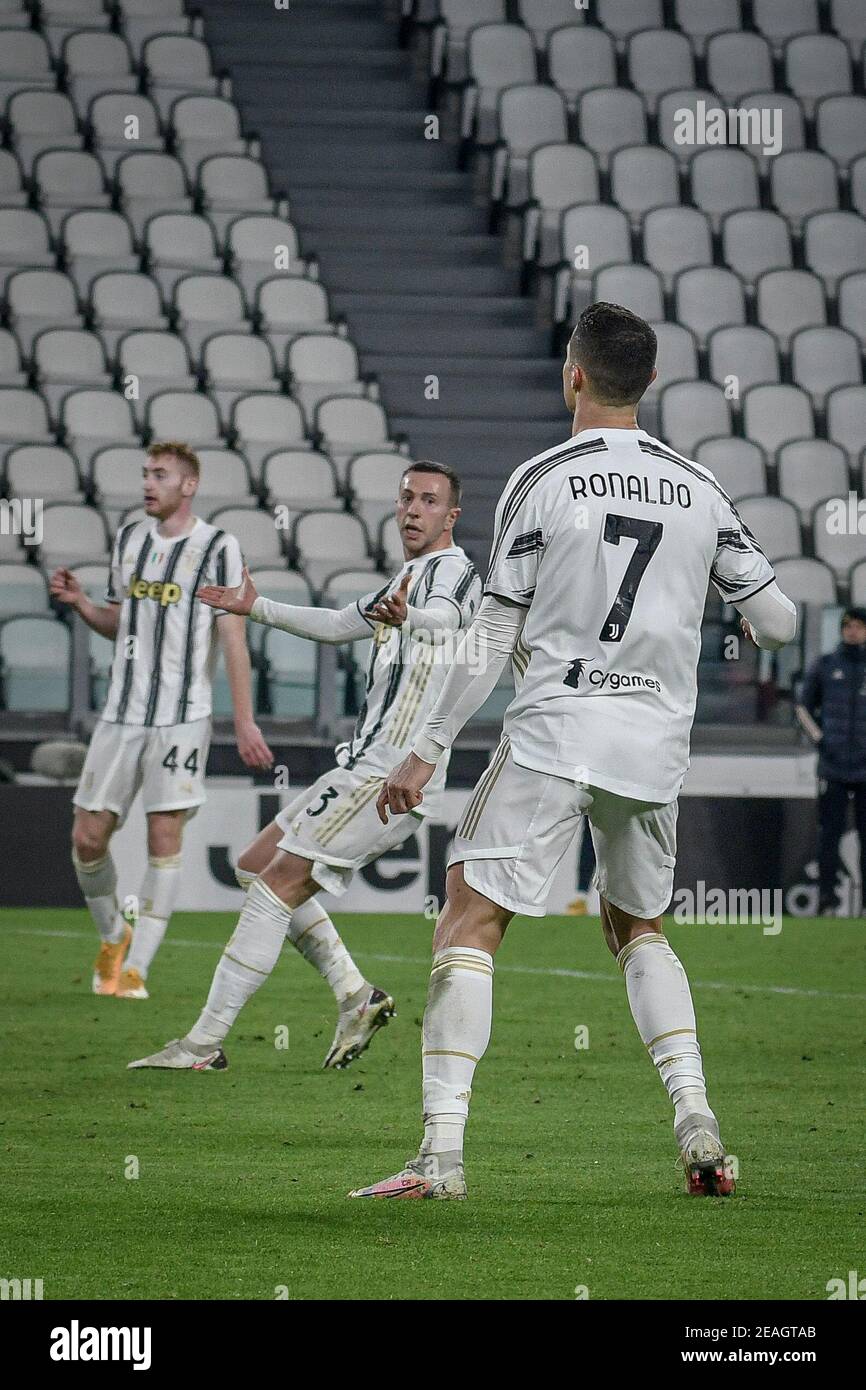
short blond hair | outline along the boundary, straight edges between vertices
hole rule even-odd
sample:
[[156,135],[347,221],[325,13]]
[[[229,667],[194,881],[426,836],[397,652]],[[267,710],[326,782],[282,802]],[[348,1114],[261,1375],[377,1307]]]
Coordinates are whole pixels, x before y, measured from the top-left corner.
[[189,445],[183,442],[170,440],[154,442],[147,449],[147,455],[154,460],[169,455],[173,456],[189,468],[197,480],[200,478],[200,461],[197,455]]

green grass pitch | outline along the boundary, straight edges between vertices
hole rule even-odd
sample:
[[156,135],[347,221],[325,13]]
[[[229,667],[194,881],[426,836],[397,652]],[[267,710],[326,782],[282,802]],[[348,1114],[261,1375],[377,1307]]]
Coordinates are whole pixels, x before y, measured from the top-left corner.
[[[786,922],[775,938],[755,927],[673,927],[668,932],[692,979],[712,1103],[740,1172],[738,1195],[728,1201],[689,1199],[676,1166],[668,1101],[633,1027],[621,979],[594,920],[515,921],[497,960],[493,1041],[477,1074],[467,1147],[467,1203],[349,1202],[346,1191],[394,1172],[414,1150],[420,1133],[419,1043],[431,924],[411,916],[336,918],[366,975],[395,994],[399,1015],[351,1069],[333,1074],[319,1071],[335,1022],[330,991],[298,956],[289,952],[243,1013],[226,1046],[231,1065],[225,1073],[129,1073],[124,1064],[185,1032],[197,1016],[233,916],[178,914],[151,974],[152,1000],[142,1004],[89,995],[94,936],[85,911],[27,910],[0,913],[7,963],[2,983],[4,1027],[0,1276],[44,1279],[44,1298],[131,1299],[573,1299],[582,1287],[591,1299],[825,1299],[827,1280],[866,1270],[862,1136],[866,1035],[866,945],[862,922]],[[574,1047],[578,1027],[588,1028],[588,1048]]]

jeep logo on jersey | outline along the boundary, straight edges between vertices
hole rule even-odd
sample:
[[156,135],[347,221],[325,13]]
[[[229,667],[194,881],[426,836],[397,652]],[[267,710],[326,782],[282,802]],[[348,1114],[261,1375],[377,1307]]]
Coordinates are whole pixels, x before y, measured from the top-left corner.
[[587,658],[578,658],[571,662],[567,673],[562,683],[577,690],[581,678],[585,675],[588,684],[598,690],[607,689],[614,691],[634,689],[643,689],[661,694],[661,685],[659,681],[638,673],[629,673],[605,672],[597,667],[585,672]]
[[171,582],[154,581],[150,582],[139,578],[133,573],[127,591],[127,597],[141,599],[148,598],[158,602],[163,607],[179,602],[182,596],[182,589],[178,584]]

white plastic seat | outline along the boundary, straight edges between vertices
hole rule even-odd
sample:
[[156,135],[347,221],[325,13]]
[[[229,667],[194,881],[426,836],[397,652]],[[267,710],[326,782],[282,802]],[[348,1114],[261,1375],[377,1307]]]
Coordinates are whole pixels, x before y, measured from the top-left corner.
[[682,169],[686,169],[696,150],[695,140],[701,129],[700,111],[716,107],[718,100],[714,93],[704,88],[682,88],[665,94],[659,99],[656,115],[659,144],[674,155]]
[[851,603],[862,606],[866,603],[866,558],[854,564],[850,569],[848,579]]
[[814,511],[812,519],[813,542],[816,558],[826,563],[841,582],[847,581],[852,569],[866,560],[866,536],[850,528],[847,522],[848,494],[847,488],[840,496],[819,502]]
[[158,34],[149,38],[141,47],[141,65],[145,75],[147,90],[165,120],[176,97],[195,93],[211,95],[218,91],[218,80],[212,70],[210,50],[202,39],[190,35]]
[[866,12],[860,0],[830,0],[830,24],[832,29],[848,43],[851,56],[855,61],[861,57],[866,39]]
[[20,445],[7,454],[5,469],[7,490],[10,497],[41,497],[45,503],[61,502],[79,505],[82,500],[79,472],[74,458],[67,449],[52,445]]
[[647,266],[630,263],[605,267],[594,277],[592,294],[593,300],[619,304],[627,308],[649,322],[658,321],[664,319],[664,293],[662,281],[656,272]]
[[786,85],[802,103],[807,116],[814,114],[816,102],[829,96],[849,94],[852,87],[851,61],[848,49],[844,41],[833,35],[822,33],[813,33],[792,39],[787,43],[785,51],[785,73]]
[[[778,584],[782,591],[796,604],[834,605],[837,600],[835,575],[823,561],[805,557],[794,558],[783,558],[775,562],[774,567]],[[861,598],[853,598],[853,602],[862,602]]]
[[247,459],[254,477],[260,476],[261,463],[266,456],[281,448],[303,449],[311,447],[305,435],[303,414],[298,403],[283,395],[250,393],[236,401],[232,414],[232,429],[238,445]]
[[626,212],[634,226],[638,226],[649,211],[674,205],[679,201],[679,176],[676,160],[670,152],[658,147],[637,146],[619,149],[612,156],[610,168],[611,193],[612,201]]
[[845,495],[849,485],[848,461],[844,451],[838,446],[826,440],[812,439],[789,442],[780,449],[777,461],[780,496],[796,505],[804,524],[810,521],[817,503],[831,494]]
[[695,455],[696,461],[709,468],[725,492],[734,502],[743,497],[760,495],[767,492],[766,467],[762,451],[754,442],[740,438],[724,436],[704,439],[698,444]]
[[94,146],[109,177],[114,178],[119,159],[132,152],[164,152],[164,139],[158,113],[150,98],[140,93],[119,93],[110,90],[97,96],[90,102],[87,118]]
[[852,165],[850,169],[850,195],[853,208],[861,217],[866,216],[866,156],[860,156]]
[[[25,208],[29,196],[23,185],[23,174],[18,159],[12,151],[0,148],[0,206],[5,209],[20,208]],[[2,266],[2,255],[0,255],[0,266]]]
[[135,251],[131,227],[123,215],[113,210],[81,208],[68,213],[63,220],[61,233],[67,270],[81,295],[87,296],[95,276],[111,271],[138,271],[140,258]]
[[821,325],[827,323],[827,310],[823,284],[817,276],[802,270],[769,271],[758,280],[756,288],[756,313],[758,323],[774,334],[782,351],[787,351],[792,337],[802,328]]
[[135,230],[137,236],[141,239],[146,222],[160,212],[192,213],[193,201],[189,193],[183,167],[177,159],[166,153],[142,151],[130,153],[121,158],[116,165],[116,180],[119,192],[120,206]]
[[643,226],[643,242],[644,258],[662,277],[666,290],[671,291],[677,275],[684,270],[711,266],[713,259],[712,234],[707,215],[694,207],[677,207],[653,209],[646,216]]
[[736,383],[736,393],[733,398],[738,400],[754,385],[778,383],[780,379],[780,367],[776,342],[772,334],[765,329],[753,326],[732,326],[719,329],[711,335],[708,345],[710,377],[724,388],[730,382]]
[[205,339],[215,333],[224,332],[251,334],[252,327],[246,316],[246,308],[240,288],[233,279],[224,275],[203,275],[191,274],[178,279],[173,296],[177,328],[184,338],[194,359],[198,357]]
[[855,212],[839,211],[815,214],[806,221],[804,228],[804,257],[806,265],[823,279],[829,294],[834,293],[839,280],[848,273],[866,270],[866,221]]
[[521,22],[531,33],[537,49],[541,51],[545,49],[551,34],[556,29],[565,25],[573,27],[584,25],[585,13],[578,8],[563,4],[562,0],[518,0],[518,16]]
[[396,445],[390,439],[386,414],[382,406],[373,400],[351,396],[335,396],[321,402],[316,411],[315,426],[323,447],[335,463],[341,482],[348,459],[358,453],[396,449]]
[[108,210],[112,198],[106,187],[103,169],[95,155],[79,150],[47,150],[36,157],[33,170],[33,182],[41,206],[55,235],[69,212],[83,208]]
[[771,270],[791,268],[793,264],[791,241],[787,221],[777,213],[765,210],[749,209],[738,212],[731,212],[725,217],[722,229],[722,252],[725,263],[738,274],[747,286],[753,286],[761,275]]
[[404,561],[402,540],[395,517],[392,515],[384,519],[380,525],[376,546],[377,552],[380,556],[382,564],[387,572],[393,573],[400,568]]
[[268,505],[287,504],[294,513],[314,509],[342,509],[343,501],[337,494],[335,472],[330,459],[317,451],[292,449],[277,449],[264,458],[261,465],[261,483]]
[[71,33],[80,30],[107,30],[111,23],[111,17],[107,12],[102,0],[40,0],[39,9],[40,26],[56,58],[61,54],[65,38]]
[[523,205],[527,201],[529,159],[534,150],[545,144],[566,142],[569,138],[566,104],[562,94],[549,86],[522,84],[507,88],[499,97],[499,131],[503,145],[494,152],[491,177],[491,195],[494,202],[501,202],[507,193],[507,205],[514,207]]
[[70,566],[80,561],[105,562],[109,559],[109,539],[102,513],[92,507],[59,503],[46,506],[43,511],[43,535],[40,547],[40,561],[44,570],[50,571],[59,566]]
[[804,149],[806,141],[805,124],[802,106],[796,97],[776,91],[749,92],[740,98],[738,106],[746,115],[737,117],[736,131],[742,148],[754,158],[763,177],[767,175],[783,152],[794,152]]
[[468,35],[475,26],[486,23],[506,22],[506,0],[439,0],[438,12],[441,22],[435,27],[432,38],[431,57],[431,72],[438,77],[445,69],[449,83],[461,83],[467,76],[467,57]]
[[742,282],[734,272],[718,267],[688,269],[678,276],[675,289],[676,321],[691,329],[702,348],[712,332],[721,327],[746,324],[745,300]]
[[11,618],[0,624],[0,660],[6,709],[30,714],[37,711],[65,711],[69,708],[70,685],[70,627],[53,617],[27,616]]
[[593,27],[579,28],[569,24],[556,28],[550,35],[547,52],[548,71],[552,82],[563,95],[570,111],[574,111],[581,96],[593,87],[615,87],[617,80],[616,55],[613,39],[602,29]]
[[135,93],[138,88],[138,77],[134,70],[130,51],[123,37],[113,33],[85,30],[70,33],[63,43],[62,58],[65,70],[67,87],[79,112],[85,112],[94,97],[104,92],[122,92]]
[[288,220],[266,214],[238,217],[229,224],[225,240],[230,260],[231,274],[240,284],[249,302],[253,302],[260,284],[279,273],[288,276],[303,276],[307,269],[307,262],[300,254],[297,232]]
[[737,504],[739,515],[752,533],[771,563],[781,557],[796,557],[802,553],[802,541],[798,513],[792,503],[779,497],[758,497],[741,499]]
[[228,423],[234,403],[243,395],[253,392],[280,392],[281,384],[275,375],[274,359],[266,339],[235,333],[217,333],[204,342],[201,357],[206,389],[217,405],[222,419]]
[[318,405],[330,396],[364,395],[366,388],[360,378],[360,367],[356,348],[348,339],[326,334],[315,334],[296,337],[286,351],[286,364],[290,379],[291,394],[302,405],[308,425],[312,423]]
[[149,400],[146,410],[146,420],[151,436],[158,439],[183,439],[194,448],[217,448],[223,443],[219,417],[214,400],[202,393],[170,390],[154,394]]
[[121,515],[141,503],[143,484],[142,477],[147,458],[144,448],[132,446],[108,446],[100,449],[93,455],[90,467],[90,476],[99,506],[109,519],[110,526],[115,527]]
[[715,230],[719,230],[723,218],[729,213],[743,209],[759,208],[760,204],[758,172],[754,159],[743,150],[731,148],[713,148],[697,151],[689,166],[692,196],[695,205],[708,215]]
[[267,675],[268,700],[271,713],[279,719],[312,719],[316,706],[316,688],[318,655],[317,644],[279,629],[265,629],[259,649]]
[[495,23],[476,26],[468,34],[468,65],[469,81],[464,89],[461,122],[463,138],[473,137],[477,143],[490,144],[498,138],[498,101],[500,93],[508,86],[524,83],[534,83],[537,78],[535,49],[531,34],[520,25]]
[[708,39],[706,47],[708,85],[721,97],[723,106],[731,106],[745,93],[772,89],[774,85],[771,48],[760,34],[735,31],[715,34]]
[[23,0],[0,0],[0,28],[9,29],[16,28],[30,28],[31,15],[24,7]]
[[200,482],[195,497],[194,507],[198,515],[209,516],[216,510],[227,506],[242,507],[257,507],[257,498],[252,494],[248,466],[242,455],[229,449],[206,446],[197,448],[200,465]]
[[599,199],[599,181],[596,161],[591,152],[573,144],[547,144],[533,151],[528,163],[528,195],[531,202],[524,215],[524,261],[536,260],[541,267],[549,267],[560,260],[560,218],[564,209],[578,203],[597,203]]
[[14,334],[8,328],[0,328],[0,387],[26,387],[28,383],[28,377],[23,368],[20,346]]
[[579,314],[589,301],[592,275],[608,265],[628,263],[631,258],[631,239],[628,219],[620,210],[606,204],[573,207],[566,210],[561,217],[560,246],[563,264],[554,279],[554,318],[557,323],[563,322],[568,314],[569,296],[572,313]]
[[0,28],[0,110],[5,107],[7,99],[17,91],[36,88],[53,89],[57,84],[56,73],[53,68],[50,51],[45,39],[41,34],[29,29]]
[[370,555],[366,529],[358,517],[348,513],[311,511],[299,517],[293,529],[292,541],[301,568],[314,588],[319,589],[326,577],[338,570],[351,567],[357,570],[375,567]]
[[840,168],[844,169],[854,160],[866,152],[866,96],[859,95],[827,96],[817,103],[815,115],[817,145],[829,155]]
[[689,330],[681,325],[669,322],[653,321],[651,325],[656,335],[657,341],[656,379],[649,388],[649,396],[661,394],[667,386],[675,382],[698,380],[699,374],[697,347],[693,336]]
[[246,562],[249,568],[278,566],[286,561],[282,538],[284,534],[276,525],[274,516],[261,510],[233,506],[214,511],[208,519],[211,524],[235,536],[239,543]]
[[134,53],[140,54],[142,48],[149,38],[157,35],[188,33],[191,19],[184,13],[184,0],[115,0],[121,30]]
[[675,0],[674,11],[677,24],[690,38],[696,52],[701,56],[704,52],[708,38],[717,33],[739,29],[742,23],[740,0]]
[[54,444],[55,436],[50,427],[47,406],[41,394],[29,388],[0,388],[0,463],[12,447],[20,443]]
[[754,441],[763,449],[767,457],[772,460],[783,445],[791,441],[812,438],[815,432],[812,404],[807,393],[798,387],[791,385],[768,384],[756,386],[745,393],[743,400],[743,432],[746,438]]
[[370,534],[375,534],[385,517],[393,514],[403,476],[412,461],[400,455],[377,452],[356,455],[350,462],[347,475],[348,486],[352,500],[353,511],[362,518]]
[[661,436],[677,451],[688,457],[693,457],[696,446],[704,437],[731,434],[731,415],[730,406],[719,386],[703,381],[680,381],[669,386],[661,393],[660,406]]
[[9,98],[6,114],[6,123],[11,133],[12,146],[26,173],[31,174],[34,159],[45,150],[59,148],[81,150],[83,146],[83,137],[79,129],[75,108],[67,95],[60,92],[36,89],[19,91]]
[[164,330],[170,326],[164,310],[158,286],[149,276],[135,272],[107,272],[94,277],[90,287],[90,308],[94,323],[111,355],[115,352],[119,339],[133,329]]
[[152,216],[145,227],[144,239],[150,272],[158,282],[165,297],[170,297],[177,282],[182,276],[197,272],[222,273],[223,260],[218,254],[213,228],[206,218],[196,214],[167,212]]
[[84,388],[68,393],[61,402],[61,421],[65,442],[75,454],[83,471],[87,470],[96,451],[110,444],[134,446],[141,442],[129,402],[117,391]]
[[[313,597],[308,583],[304,576],[297,571],[280,568],[261,568],[250,572],[258,594],[264,597],[282,603],[305,607],[313,606]],[[269,629],[263,624],[251,622],[247,624],[247,635],[250,648],[254,655],[261,653],[266,633],[280,630]],[[300,638],[297,642],[303,646],[315,648],[315,644]]]
[[174,133],[174,147],[190,179],[193,183],[200,160],[215,154],[242,155],[247,152],[248,142],[243,136],[239,111],[233,101],[221,96],[195,94],[177,98],[171,109],[171,126]]
[[61,400],[73,388],[86,386],[110,389],[113,380],[108,369],[102,342],[94,332],[81,329],[46,329],[34,339],[32,356],[38,387],[48,403],[52,417],[56,420]]
[[579,101],[579,126],[581,142],[593,151],[602,169],[607,170],[612,152],[626,146],[638,146],[647,142],[646,106],[638,93],[619,87],[593,89],[584,93]]
[[196,185],[202,208],[214,225],[220,238],[224,237],[228,225],[241,214],[283,214],[285,210],[278,207],[270,191],[266,170],[259,160],[247,155],[218,154],[206,157],[199,163]]
[[857,272],[845,276],[838,284],[838,316],[840,325],[859,339],[862,348],[866,349],[866,272]]
[[0,564],[0,619],[28,614],[50,614],[47,583],[41,572],[33,566],[25,563],[6,562]]
[[598,0],[596,11],[597,20],[601,27],[608,31],[622,45],[638,30],[649,29],[660,29],[664,23],[662,0]]
[[78,300],[73,281],[61,272],[47,269],[19,270],[11,276],[7,283],[7,305],[8,321],[15,332],[25,354],[29,354],[35,336],[45,328],[54,327],[83,328],[83,319],[78,307]]
[[791,345],[791,373],[794,381],[809,392],[816,407],[821,408],[828,393],[838,387],[862,384],[861,358],[859,345],[855,337],[840,327],[817,327],[804,329],[793,338]]
[[780,53],[788,40],[799,35],[811,35],[817,33],[819,28],[819,18],[817,0],[753,0],[753,18],[756,28],[773,46],[775,52]]
[[860,456],[866,437],[866,387],[859,385],[842,387],[830,393],[826,402],[827,436],[846,450],[853,465]]
[[278,277],[261,282],[258,290],[256,308],[261,330],[270,343],[279,364],[283,362],[287,344],[300,334],[311,333],[334,332],[330,320],[330,308],[326,290],[319,282],[298,277]]
[[831,158],[826,154],[816,150],[801,150],[781,153],[770,165],[770,194],[772,203],[787,220],[794,230],[799,230],[805,219],[814,213],[837,209],[839,205],[839,192],[836,168]]
[[0,207],[0,286],[8,285],[9,278],[18,270],[29,267],[49,268],[55,265],[48,223],[42,214],[29,208]]
[[695,81],[695,67],[692,47],[686,35],[665,29],[646,29],[632,34],[628,44],[628,70],[632,85],[641,93],[651,114],[655,113],[659,99],[665,93],[678,88],[691,87]]

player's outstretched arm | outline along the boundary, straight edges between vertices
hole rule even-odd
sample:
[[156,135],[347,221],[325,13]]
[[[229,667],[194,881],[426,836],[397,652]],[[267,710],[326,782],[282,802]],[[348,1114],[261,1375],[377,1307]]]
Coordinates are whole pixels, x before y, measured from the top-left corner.
[[52,574],[49,585],[51,596],[59,602],[70,607],[81,616],[84,621],[92,630],[113,641],[117,634],[120,618],[120,604],[96,605],[84,592],[77,577],[67,568],[61,567]]
[[250,615],[252,608],[259,596],[247,566],[244,565],[242,583],[236,587],[209,585],[203,586],[197,590],[196,597],[206,605],[223,612],[246,617]]
[[733,601],[745,623],[744,630],[760,649],[773,651],[778,650],[792,640],[796,633],[797,625],[797,611],[795,606],[773,580],[752,597],[739,602]]
[[274,627],[311,640],[334,644],[370,638],[373,625],[352,604],[341,610],[322,607],[306,607],[287,604],[268,599],[259,595],[246,565],[243,582],[237,589],[215,586],[203,586],[196,595],[201,601],[211,607],[227,613],[245,616],[263,625]]

